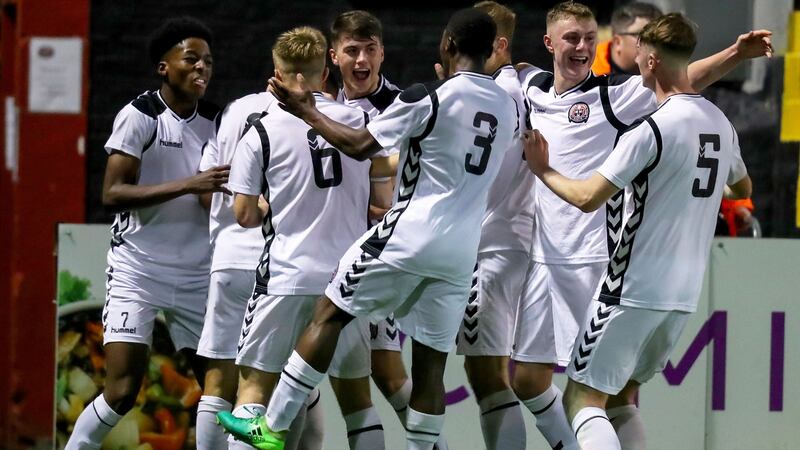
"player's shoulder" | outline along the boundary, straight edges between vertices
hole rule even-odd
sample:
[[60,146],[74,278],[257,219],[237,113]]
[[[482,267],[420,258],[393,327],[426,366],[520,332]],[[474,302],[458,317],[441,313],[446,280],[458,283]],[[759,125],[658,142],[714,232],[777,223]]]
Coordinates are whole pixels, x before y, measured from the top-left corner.
[[128,114],[137,115],[154,120],[156,120],[167,108],[159,96],[156,90],[152,91],[146,91],[138,96],[124,107],[120,112],[120,114]]
[[315,93],[315,99],[317,108],[324,114],[334,120],[348,124],[359,123],[363,125],[367,120],[368,116],[366,112],[358,108],[340,103],[330,99],[319,93]]
[[376,91],[368,96],[366,97],[369,101],[378,111],[382,112],[391,105],[400,93],[401,89],[387,80],[382,74],[381,76],[380,85]]
[[218,121],[221,108],[216,104],[210,101],[203,99],[199,99],[197,106],[197,112],[198,116],[210,121]]
[[401,92],[398,97],[403,103],[416,103],[433,96],[436,92],[439,89],[448,82],[454,79],[454,77],[450,77],[450,78],[423,83],[416,83],[410,86]]
[[535,66],[527,66],[522,68],[518,73],[518,79],[522,88],[527,91],[533,88],[541,92],[549,92],[554,83],[554,75],[552,72],[541,69]]
[[266,92],[261,92],[246,95],[230,102],[223,112],[223,119],[226,120],[230,117],[237,119],[243,119],[255,112],[261,112],[266,110],[274,100],[273,94]]

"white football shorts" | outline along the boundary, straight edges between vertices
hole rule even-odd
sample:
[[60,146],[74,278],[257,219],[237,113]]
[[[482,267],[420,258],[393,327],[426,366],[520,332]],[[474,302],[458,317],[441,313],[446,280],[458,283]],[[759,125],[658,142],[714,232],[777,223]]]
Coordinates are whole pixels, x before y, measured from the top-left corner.
[[[289,296],[255,295],[247,304],[241,327],[236,364],[271,373],[281,373],[299,338],[311,320],[318,295],[299,295]],[[357,318],[349,323],[342,331],[328,372],[330,376],[343,379],[353,379],[367,377],[371,372],[371,364],[368,331],[368,322]]]
[[202,333],[199,341],[197,354],[212,359],[235,359],[237,355],[237,344],[247,304],[252,295],[255,281],[255,270],[223,269],[211,272],[207,304]]
[[630,380],[643,384],[663,370],[686,324],[690,313],[681,311],[661,311],[615,305],[609,305],[593,300],[588,307],[580,332],[575,342],[571,360],[567,369],[567,374],[570,379],[610,395],[615,395],[621,391]]
[[473,277],[468,301],[458,335],[457,354],[469,356],[510,356],[512,348],[517,306],[524,287],[529,258],[528,254],[522,251],[494,251],[479,253]]
[[374,323],[370,323],[370,344],[373,351],[377,350],[392,351],[399,352],[402,350],[400,340],[400,331],[398,330],[396,321],[393,315],[391,315],[385,319]]
[[356,241],[341,258],[336,274],[324,292],[339,308],[356,317],[363,317],[374,323],[386,318],[393,313],[399,329],[418,342],[442,353],[452,350],[469,293],[469,279],[462,286],[438,279],[413,274],[391,266],[363,251],[360,247],[361,241]]
[[203,318],[209,283],[208,275],[191,279],[184,277],[180,279],[169,279],[165,277],[152,277],[116,266],[107,266],[106,300],[103,310],[102,321],[104,329],[104,344],[115,342],[141,343],[151,345],[154,325],[158,311],[163,312],[171,339],[176,349],[196,349],[203,326]]
[[606,262],[562,265],[556,264],[546,264],[530,261],[524,289],[518,306],[512,355],[512,360],[524,362],[558,364],[564,366],[568,363],[575,338],[583,321],[584,314],[595,293],[596,288],[607,267]]

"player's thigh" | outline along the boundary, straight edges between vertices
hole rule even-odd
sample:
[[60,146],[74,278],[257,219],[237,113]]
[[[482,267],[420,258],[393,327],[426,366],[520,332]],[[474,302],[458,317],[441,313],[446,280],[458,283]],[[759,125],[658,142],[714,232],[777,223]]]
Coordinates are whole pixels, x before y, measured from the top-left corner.
[[235,269],[217,270],[211,273],[204,322],[197,353],[202,356],[213,359],[235,359],[237,352],[237,344],[248,301],[252,297],[255,275],[255,271]]
[[690,313],[679,311],[670,311],[665,316],[658,328],[654,331],[642,352],[635,370],[631,378],[639,384],[643,384],[651,379],[655,374],[663,371],[674,348],[684,329],[689,317]]
[[518,303],[525,281],[529,258],[525,252],[513,251],[498,251],[479,254],[472,280],[468,301],[460,327],[457,348],[458,354],[473,356],[499,356],[506,357],[510,355],[513,341],[513,331]]
[[206,301],[208,297],[208,290],[209,282],[208,275],[177,280],[172,284],[173,294],[171,303],[165,306],[163,310],[170,336],[177,350],[188,349],[196,350],[202,333]]
[[143,344],[148,347],[152,344],[152,335],[157,314],[164,305],[162,299],[171,297],[171,292],[168,286],[150,278],[124,270],[108,268],[108,276],[106,298],[102,315],[105,345],[117,342]]
[[642,354],[653,334],[657,331],[668,312],[632,308],[616,305],[609,305],[596,301],[592,301],[575,342],[571,360],[567,369],[567,375],[574,381],[610,395],[615,395],[624,388],[635,372]]
[[371,351],[369,343],[369,323],[363,318],[355,318],[344,327],[339,337],[328,372],[332,376],[341,379],[356,379],[369,377],[371,370]]
[[299,337],[310,321],[312,316],[317,296],[287,296],[258,294],[248,302],[247,310],[241,330],[236,361],[236,365],[254,368],[264,372],[280,373],[294,348]]
[[598,263],[559,265],[548,265],[550,287],[553,304],[554,323],[556,348],[559,363],[563,365],[567,363],[572,352],[572,347],[585,316],[587,310],[594,296],[597,286],[602,275],[606,271],[607,263]]
[[560,361],[556,350],[555,321],[550,284],[550,274],[547,265],[529,260],[525,281],[518,304],[514,332],[514,341],[512,353],[512,359],[521,362],[548,364],[554,364]]
[[447,353],[453,348],[469,292],[470,286],[468,282],[460,285],[437,279],[425,278],[410,295],[407,300],[395,313],[400,329],[415,341],[439,352]]

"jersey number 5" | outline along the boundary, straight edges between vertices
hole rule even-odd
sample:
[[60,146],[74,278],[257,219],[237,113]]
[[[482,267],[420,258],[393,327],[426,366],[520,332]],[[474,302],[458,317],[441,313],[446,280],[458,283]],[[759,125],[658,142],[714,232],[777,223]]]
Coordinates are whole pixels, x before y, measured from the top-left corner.
[[[321,148],[317,141],[319,134],[316,130],[310,129],[307,134],[308,143],[313,165],[315,183],[318,187],[323,189],[338,186],[342,181],[342,165],[340,153],[335,148],[329,147]],[[331,166],[332,178],[326,178],[323,162],[324,158],[331,158]]]
[[[697,164],[697,168],[705,169],[709,169],[708,179],[705,187],[701,187],[702,182],[700,178],[695,178],[693,183],[692,192],[693,196],[699,198],[706,198],[711,197],[715,189],[718,170],[719,161],[712,152],[719,152],[720,148],[720,136],[717,134],[699,134],[699,154]],[[711,155],[706,154],[707,144],[711,144]]]
[[483,135],[477,135],[474,139],[474,145],[482,149],[479,161],[477,165],[472,163],[473,153],[467,153],[465,159],[465,168],[466,172],[481,176],[486,170],[492,148],[490,148],[496,136],[498,120],[491,114],[483,112],[477,112],[473,121],[473,127],[480,129],[483,122],[488,123],[489,127],[489,134],[485,136]]

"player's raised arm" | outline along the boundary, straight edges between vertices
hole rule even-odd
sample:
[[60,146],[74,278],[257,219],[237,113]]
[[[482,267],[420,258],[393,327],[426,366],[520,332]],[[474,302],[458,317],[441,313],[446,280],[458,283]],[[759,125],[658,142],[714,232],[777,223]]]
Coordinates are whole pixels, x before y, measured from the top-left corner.
[[732,70],[740,63],[746,60],[763,56],[772,57],[773,50],[770,38],[773,32],[767,30],[754,30],[739,36],[734,44],[723,50],[706,58],[696,61],[689,65],[688,72],[690,82],[695,90],[700,91],[717,81]]
[[270,90],[282,104],[283,108],[304,121],[320,133],[322,137],[336,148],[347,155],[359,160],[364,160],[382,148],[366,128],[355,129],[330,119],[316,109],[312,92],[306,87],[304,78],[302,74],[297,74],[297,87],[293,88],[275,77],[269,80]]
[[523,135],[524,150],[529,167],[534,174],[552,191],[562,199],[585,212],[592,212],[599,208],[620,189],[598,173],[594,173],[590,178],[582,180],[571,179],[564,176],[550,166],[549,161],[548,143],[537,129],[532,131],[526,131]]

